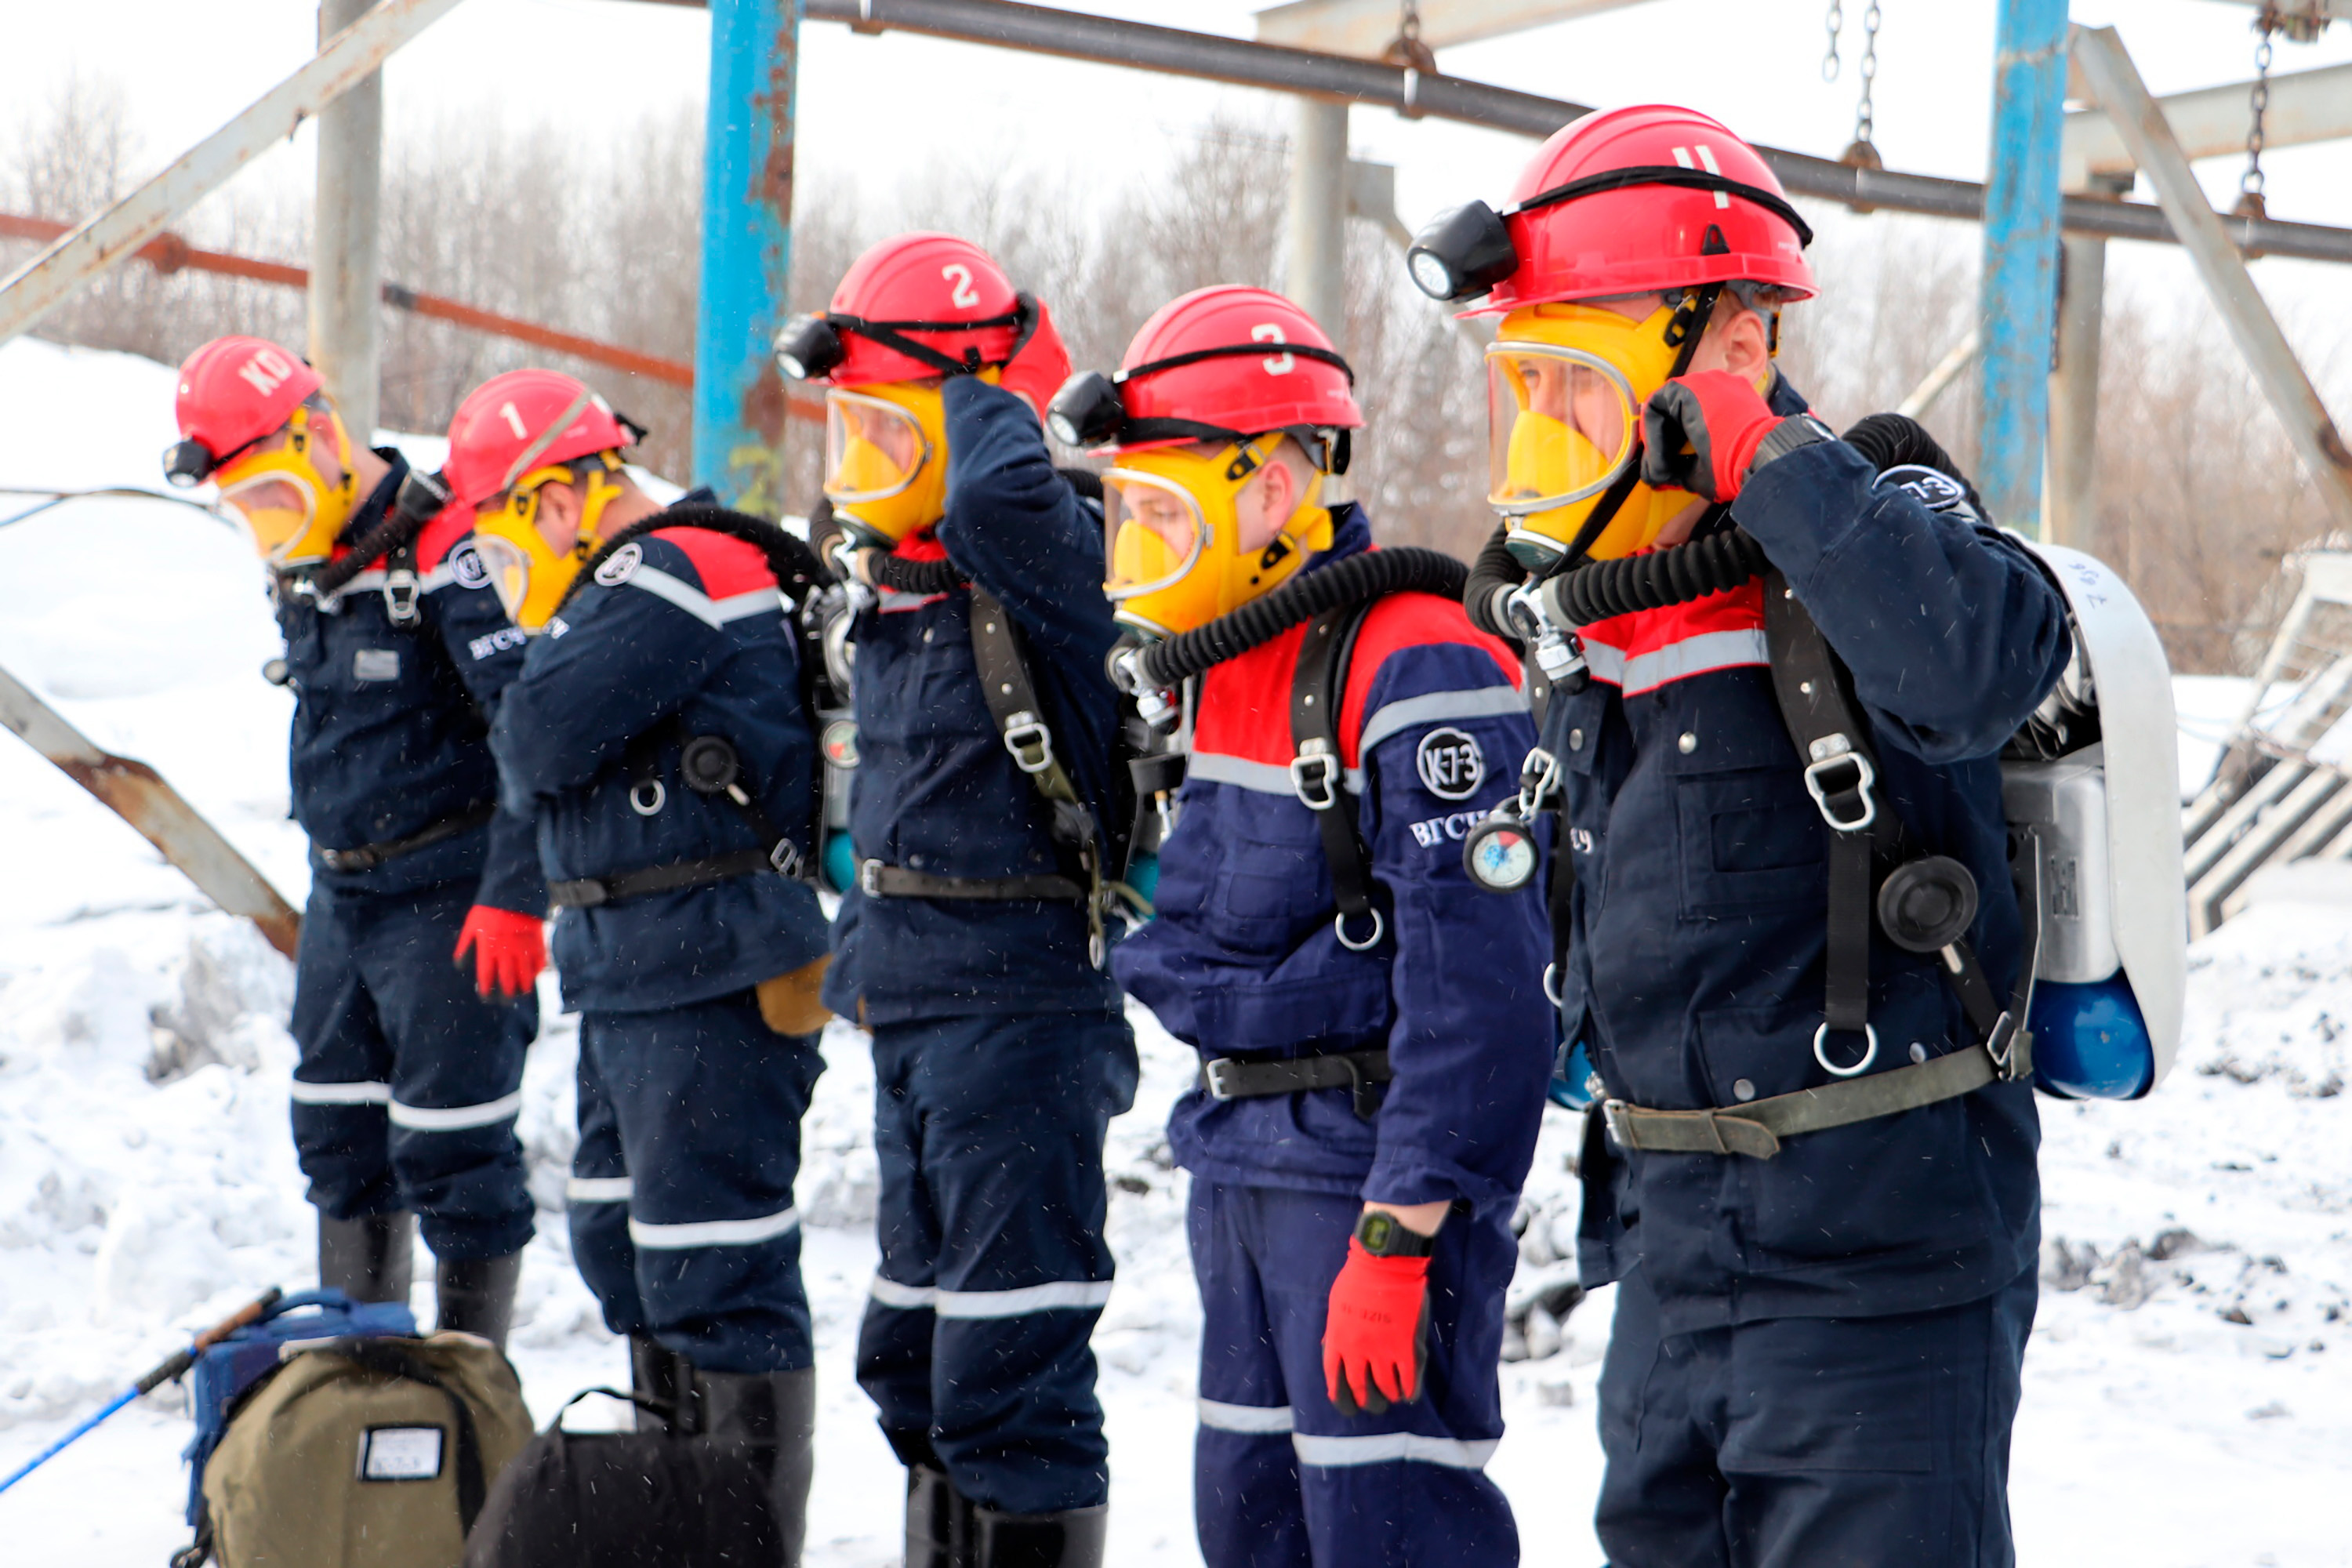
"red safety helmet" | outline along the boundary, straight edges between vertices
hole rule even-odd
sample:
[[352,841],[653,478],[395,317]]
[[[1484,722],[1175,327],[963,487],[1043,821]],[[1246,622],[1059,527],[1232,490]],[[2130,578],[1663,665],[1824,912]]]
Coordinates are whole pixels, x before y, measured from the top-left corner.
[[226,336],[207,342],[190,354],[180,368],[174,414],[184,440],[165,454],[166,476],[176,485],[186,487],[201,483],[233,457],[283,427],[296,408],[322,386],[321,377],[300,356],[268,341],[248,336]]
[[498,496],[530,473],[552,465],[625,447],[643,435],[583,383],[562,373],[543,369],[524,369],[501,374],[480,384],[462,401],[449,426],[449,448],[443,474],[455,505],[471,508]]
[[903,382],[1001,366],[1000,383],[1041,408],[1069,374],[1068,355],[1043,305],[1016,289],[995,260],[971,241],[940,233],[918,232],[895,237],[868,248],[844,276],[825,313],[795,317],[779,332],[775,346],[781,370],[793,378],[845,388]]
[[[1352,394],[1352,371],[1312,317],[1283,295],[1255,288],[1223,284],[1198,289],[1170,301],[1147,321],[1129,345],[1116,377],[1092,373],[1074,378],[1055,399],[1049,422],[1055,435],[1068,445],[1136,450],[1201,439],[1238,440],[1277,430],[1334,431],[1361,427],[1365,419]],[[1333,472],[1345,468],[1343,442]]]
[[1455,300],[1488,295],[1470,314],[1494,314],[1538,304],[1670,290],[1714,283],[1751,282],[1777,287],[1795,298],[1811,298],[1817,289],[1802,253],[1812,234],[1760,155],[1720,122],[1694,110],[1644,104],[1589,114],[1553,134],[1522,170],[1500,215],[1477,202],[1442,216],[1415,241],[1408,258],[1415,284],[1436,298]]

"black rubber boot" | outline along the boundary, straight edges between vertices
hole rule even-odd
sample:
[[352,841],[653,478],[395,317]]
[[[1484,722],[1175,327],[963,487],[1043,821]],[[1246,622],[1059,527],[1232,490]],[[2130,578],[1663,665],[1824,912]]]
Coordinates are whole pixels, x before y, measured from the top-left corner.
[[320,1281],[322,1288],[339,1289],[356,1302],[407,1302],[414,1276],[415,1215],[403,1210],[346,1221],[333,1219],[320,1209],[318,1221]]
[[490,1341],[503,1352],[510,1327],[521,1262],[520,1252],[499,1257],[478,1259],[436,1259],[437,1331],[465,1331]]
[[1100,1568],[1104,1563],[1108,1507],[1097,1507],[1042,1515],[1015,1515],[982,1508],[972,1510],[975,1544],[968,1568]]
[[667,1415],[637,1405],[635,1430],[688,1435],[697,1429],[691,1364],[682,1356],[667,1349],[649,1335],[629,1335],[632,1392],[660,1403],[671,1413]]
[[972,1505],[957,1492],[948,1473],[929,1462],[908,1465],[906,1507],[904,1568],[970,1568],[971,1548]]
[[805,1534],[806,1502],[813,1472],[813,1442],[815,1416],[815,1376],[814,1369],[749,1374],[716,1373],[697,1369],[692,1374],[705,1433],[713,1436],[733,1436],[775,1446],[767,1499],[782,1542],[784,1568],[798,1568]]

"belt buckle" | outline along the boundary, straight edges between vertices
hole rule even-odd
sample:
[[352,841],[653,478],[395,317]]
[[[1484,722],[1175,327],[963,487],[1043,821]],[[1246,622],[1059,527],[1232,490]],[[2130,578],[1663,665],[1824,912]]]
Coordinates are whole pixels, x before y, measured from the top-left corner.
[[799,879],[804,867],[804,858],[798,846],[788,837],[778,840],[769,853],[768,861],[773,870],[788,879]]
[[1627,1102],[1617,1099],[1608,1099],[1601,1103],[1605,1128],[1612,1141],[1622,1149],[1633,1150],[1639,1147],[1627,1113],[1630,1108]]
[[860,893],[868,898],[880,898],[879,879],[884,864],[877,859],[870,858],[864,861],[859,868],[858,884]]
[[1212,1099],[1221,1102],[1230,1101],[1234,1097],[1234,1089],[1225,1081],[1228,1071],[1242,1065],[1232,1058],[1210,1058],[1202,1064],[1203,1085]]

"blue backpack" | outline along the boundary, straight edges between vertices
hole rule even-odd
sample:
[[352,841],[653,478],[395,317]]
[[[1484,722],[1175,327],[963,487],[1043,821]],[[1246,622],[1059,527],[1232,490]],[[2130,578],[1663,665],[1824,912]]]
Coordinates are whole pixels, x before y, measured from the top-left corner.
[[411,1310],[402,1302],[356,1303],[338,1289],[320,1289],[283,1296],[260,1321],[237,1330],[203,1352],[195,1363],[189,1385],[196,1434],[184,1455],[191,1468],[187,1521],[200,1529],[204,1507],[202,1485],[205,1466],[226,1433],[231,1415],[242,1395],[281,1363],[281,1349],[289,1342],[350,1337],[414,1336],[417,1330]]

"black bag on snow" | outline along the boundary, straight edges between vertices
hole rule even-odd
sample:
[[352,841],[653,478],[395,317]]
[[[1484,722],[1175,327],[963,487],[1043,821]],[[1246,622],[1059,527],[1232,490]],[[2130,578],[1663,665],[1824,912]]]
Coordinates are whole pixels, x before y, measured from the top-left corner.
[[[556,1419],[509,1463],[492,1488],[467,1541],[463,1568],[769,1568],[782,1558],[782,1539],[765,1496],[774,1446],[740,1437],[673,1435],[666,1432],[571,1433]],[[564,1406],[595,1393],[628,1401],[632,1396],[602,1388],[585,1391]]]

